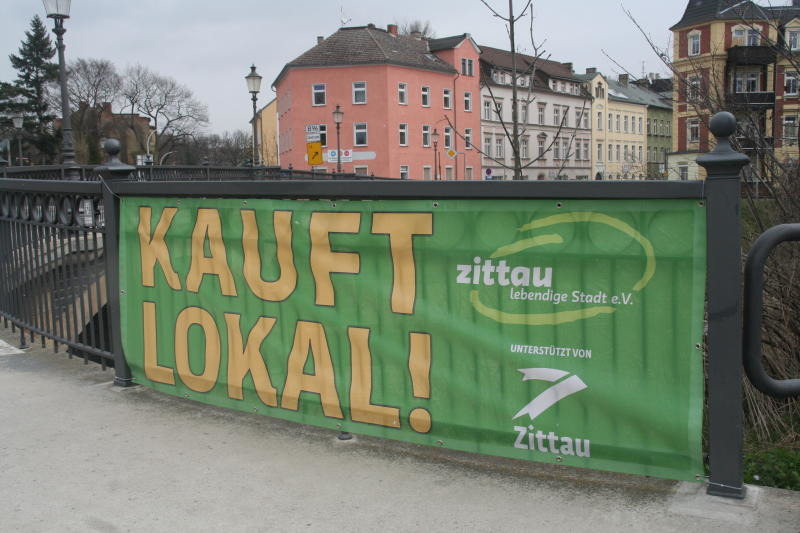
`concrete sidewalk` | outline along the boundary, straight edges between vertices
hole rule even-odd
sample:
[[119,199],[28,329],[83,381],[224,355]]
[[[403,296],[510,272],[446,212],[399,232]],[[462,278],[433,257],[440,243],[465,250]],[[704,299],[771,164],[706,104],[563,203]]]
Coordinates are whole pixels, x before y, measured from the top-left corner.
[[[215,408],[153,392],[142,387],[121,390],[111,385],[113,373],[37,346],[22,353],[0,349],[0,531],[371,531],[474,531],[645,532],[800,532],[800,493],[750,486],[748,500],[740,502],[704,496],[704,485],[611,474],[502,459],[361,437],[345,442],[336,440],[336,433],[264,417]],[[0,328],[0,337],[15,346],[19,336]]]

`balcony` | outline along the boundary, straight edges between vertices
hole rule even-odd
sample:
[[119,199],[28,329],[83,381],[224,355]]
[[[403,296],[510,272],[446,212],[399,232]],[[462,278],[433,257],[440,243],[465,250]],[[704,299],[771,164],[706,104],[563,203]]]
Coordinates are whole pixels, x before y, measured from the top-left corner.
[[727,63],[739,65],[768,65],[776,62],[776,52],[773,46],[734,46],[728,49]]
[[760,92],[750,92],[728,93],[727,98],[730,105],[739,106],[774,106],[775,100],[775,93],[771,91],[764,91]]

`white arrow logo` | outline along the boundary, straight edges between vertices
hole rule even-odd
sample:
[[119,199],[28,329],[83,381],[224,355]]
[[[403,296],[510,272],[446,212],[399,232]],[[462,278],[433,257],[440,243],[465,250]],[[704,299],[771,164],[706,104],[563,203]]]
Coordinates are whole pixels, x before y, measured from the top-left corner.
[[[588,387],[578,376],[573,375],[550,387],[538,395],[515,415],[512,420],[527,414],[532,420],[561,400]],[[518,369],[523,375],[523,381],[536,380],[555,382],[569,375],[569,372],[548,368],[528,368],[526,369]]]

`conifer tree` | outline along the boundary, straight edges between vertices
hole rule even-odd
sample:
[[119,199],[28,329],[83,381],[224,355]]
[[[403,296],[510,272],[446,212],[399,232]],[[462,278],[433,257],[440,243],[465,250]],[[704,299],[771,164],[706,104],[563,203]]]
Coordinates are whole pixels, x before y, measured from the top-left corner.
[[58,66],[51,61],[56,52],[47,30],[38,15],[31,20],[30,30],[25,32],[25,38],[22,42],[17,55],[11,54],[9,58],[13,67],[17,72],[17,78],[7,93],[14,96],[5,104],[9,111],[22,112],[26,117],[26,129],[32,134],[29,140],[42,153],[52,158],[57,150],[57,139],[49,132],[49,126],[55,117],[48,102],[48,85],[58,80]]

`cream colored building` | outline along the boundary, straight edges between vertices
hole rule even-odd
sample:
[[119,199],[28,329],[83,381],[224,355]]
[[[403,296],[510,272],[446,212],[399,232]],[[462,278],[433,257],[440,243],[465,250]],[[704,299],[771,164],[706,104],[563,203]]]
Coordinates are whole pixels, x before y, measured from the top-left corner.
[[632,179],[645,179],[647,175],[647,106],[637,102],[625,94],[629,81],[626,75],[621,75],[618,81],[610,80],[592,68],[588,68],[585,74],[578,76],[583,80],[587,90],[593,97],[591,114],[592,122],[592,179]]
[[278,144],[277,103],[277,98],[272,100],[258,111],[256,121],[257,139],[256,139],[262,164],[268,166],[280,166]]

